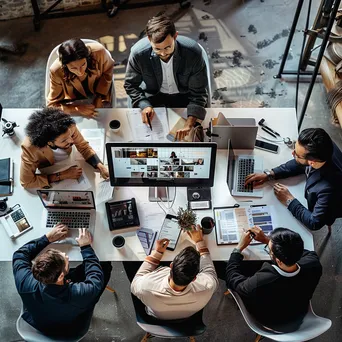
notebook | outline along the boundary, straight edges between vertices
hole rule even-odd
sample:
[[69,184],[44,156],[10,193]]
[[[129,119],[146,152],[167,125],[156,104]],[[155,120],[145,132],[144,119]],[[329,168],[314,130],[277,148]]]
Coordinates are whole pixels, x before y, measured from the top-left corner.
[[0,197],[11,195],[12,195],[13,191],[13,180],[14,164],[12,159],[10,158],[0,159]]

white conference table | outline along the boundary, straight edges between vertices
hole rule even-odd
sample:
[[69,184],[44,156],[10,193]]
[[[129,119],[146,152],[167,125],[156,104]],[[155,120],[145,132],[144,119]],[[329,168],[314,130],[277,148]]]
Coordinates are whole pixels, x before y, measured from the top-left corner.
[[[8,120],[15,121],[21,126],[15,129],[16,136],[11,138],[7,136],[0,138],[0,158],[12,157],[15,163],[14,172],[15,185],[13,195],[8,197],[8,206],[14,206],[17,202],[24,208],[30,221],[34,228],[12,241],[0,224],[0,261],[10,261],[14,251],[27,242],[43,235],[46,231],[42,224],[42,211],[45,210],[34,190],[26,190],[21,187],[19,179],[21,150],[20,145],[25,135],[24,130],[28,117],[35,109],[4,109],[3,117]],[[255,199],[231,196],[226,183],[227,161],[227,150],[218,150],[217,155],[214,185],[211,191],[213,207],[234,205],[236,202],[253,201],[245,204],[266,204],[275,206],[278,226],[286,227],[298,232],[303,237],[305,249],[314,250],[312,233],[295,219],[285,206],[280,203],[275,197],[271,186],[265,184],[263,198]],[[136,234],[136,228],[123,229],[113,232],[109,230],[105,206],[103,202],[96,205],[96,225],[94,235],[93,247],[100,260],[121,261],[142,261],[145,257],[144,251]],[[209,108],[203,126],[207,128],[210,117],[216,117],[219,111],[227,117],[253,117],[257,122],[264,117],[267,123],[284,137],[296,139],[298,135],[295,109],[289,108]],[[120,108],[113,109],[101,109],[97,120],[74,117],[79,128],[106,128],[106,142],[126,142],[132,139],[126,113],[128,109]],[[137,204],[140,220],[146,228],[160,228],[165,215],[156,203],[148,202],[148,188],[140,187],[115,187],[113,200],[120,200],[135,197]],[[292,158],[290,149],[284,144],[280,144],[278,155],[256,149],[251,153],[264,157],[264,168],[272,168]],[[215,229],[210,235],[204,235],[213,260],[228,260],[231,252],[236,245],[216,246]],[[304,176],[281,181],[289,187],[292,194],[305,205],[304,192]],[[265,260],[269,259],[268,255],[263,251],[263,245],[253,245],[244,250],[245,260]],[[172,260],[179,251],[192,244],[187,235],[182,233],[176,248],[174,252],[167,251],[162,260]],[[68,253],[70,260],[77,261],[82,260],[79,248],[69,245],[54,244],[53,247]],[[83,167],[92,185],[92,189],[96,194],[100,180],[99,174],[94,172],[92,167],[84,162]],[[179,186],[173,208],[176,212],[179,206],[185,207],[187,203],[187,196],[186,189]],[[178,119],[178,114],[184,115],[184,110],[178,109],[173,110],[168,109],[169,124],[171,128]],[[126,241],[124,248],[116,249],[112,244],[112,237],[118,234],[124,236]],[[111,132],[108,128],[109,120],[118,119],[121,123],[121,130],[117,133]],[[199,223],[203,216],[213,216],[212,210],[198,210]],[[267,134],[259,129],[259,133],[264,136]]]

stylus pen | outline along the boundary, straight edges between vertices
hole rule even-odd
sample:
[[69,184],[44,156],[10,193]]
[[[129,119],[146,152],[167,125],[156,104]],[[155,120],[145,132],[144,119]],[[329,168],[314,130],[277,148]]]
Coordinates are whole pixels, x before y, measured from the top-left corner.
[[149,115],[149,113],[146,113],[148,124],[150,128],[151,132],[152,131],[152,127]]
[[267,133],[275,138],[277,138],[277,136],[273,133],[269,131],[269,130],[264,127],[261,127],[261,129]]

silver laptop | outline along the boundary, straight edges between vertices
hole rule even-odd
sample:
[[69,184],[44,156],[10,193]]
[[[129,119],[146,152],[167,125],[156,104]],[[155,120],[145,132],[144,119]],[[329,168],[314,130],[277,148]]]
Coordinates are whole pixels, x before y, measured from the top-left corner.
[[252,173],[263,173],[263,160],[261,157],[249,155],[235,155],[233,149],[231,141],[229,139],[228,146],[228,160],[227,179],[227,183],[230,190],[232,196],[257,197],[263,197],[263,189],[253,189],[252,183],[245,187],[245,180],[247,176]]
[[59,222],[68,226],[69,230],[68,237],[64,240],[60,241],[60,243],[69,243],[77,245],[75,238],[79,236],[78,228],[86,228],[93,234],[95,227],[96,211],[93,191],[80,191],[58,190],[37,190],[38,195],[46,209],[43,214],[42,223],[44,227],[51,229]]
[[217,149],[225,149],[228,147],[228,143],[229,139],[231,140],[233,145],[235,149],[254,149],[258,128],[256,124],[255,119],[251,118],[225,118],[220,112],[215,126],[211,122],[211,135],[212,133],[211,141],[217,143]]

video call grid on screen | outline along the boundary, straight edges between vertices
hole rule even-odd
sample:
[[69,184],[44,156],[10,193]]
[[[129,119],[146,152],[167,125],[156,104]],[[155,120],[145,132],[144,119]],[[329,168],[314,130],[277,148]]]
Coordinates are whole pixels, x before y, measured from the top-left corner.
[[185,178],[196,179],[209,179],[210,173],[210,169],[211,147],[194,148],[190,147],[130,147],[112,147],[113,165],[115,177],[120,178],[136,178],[159,179]]
[[56,207],[59,208],[91,209],[94,208],[94,201],[92,193],[89,191],[69,191],[39,190],[38,193],[45,207],[50,208]]

